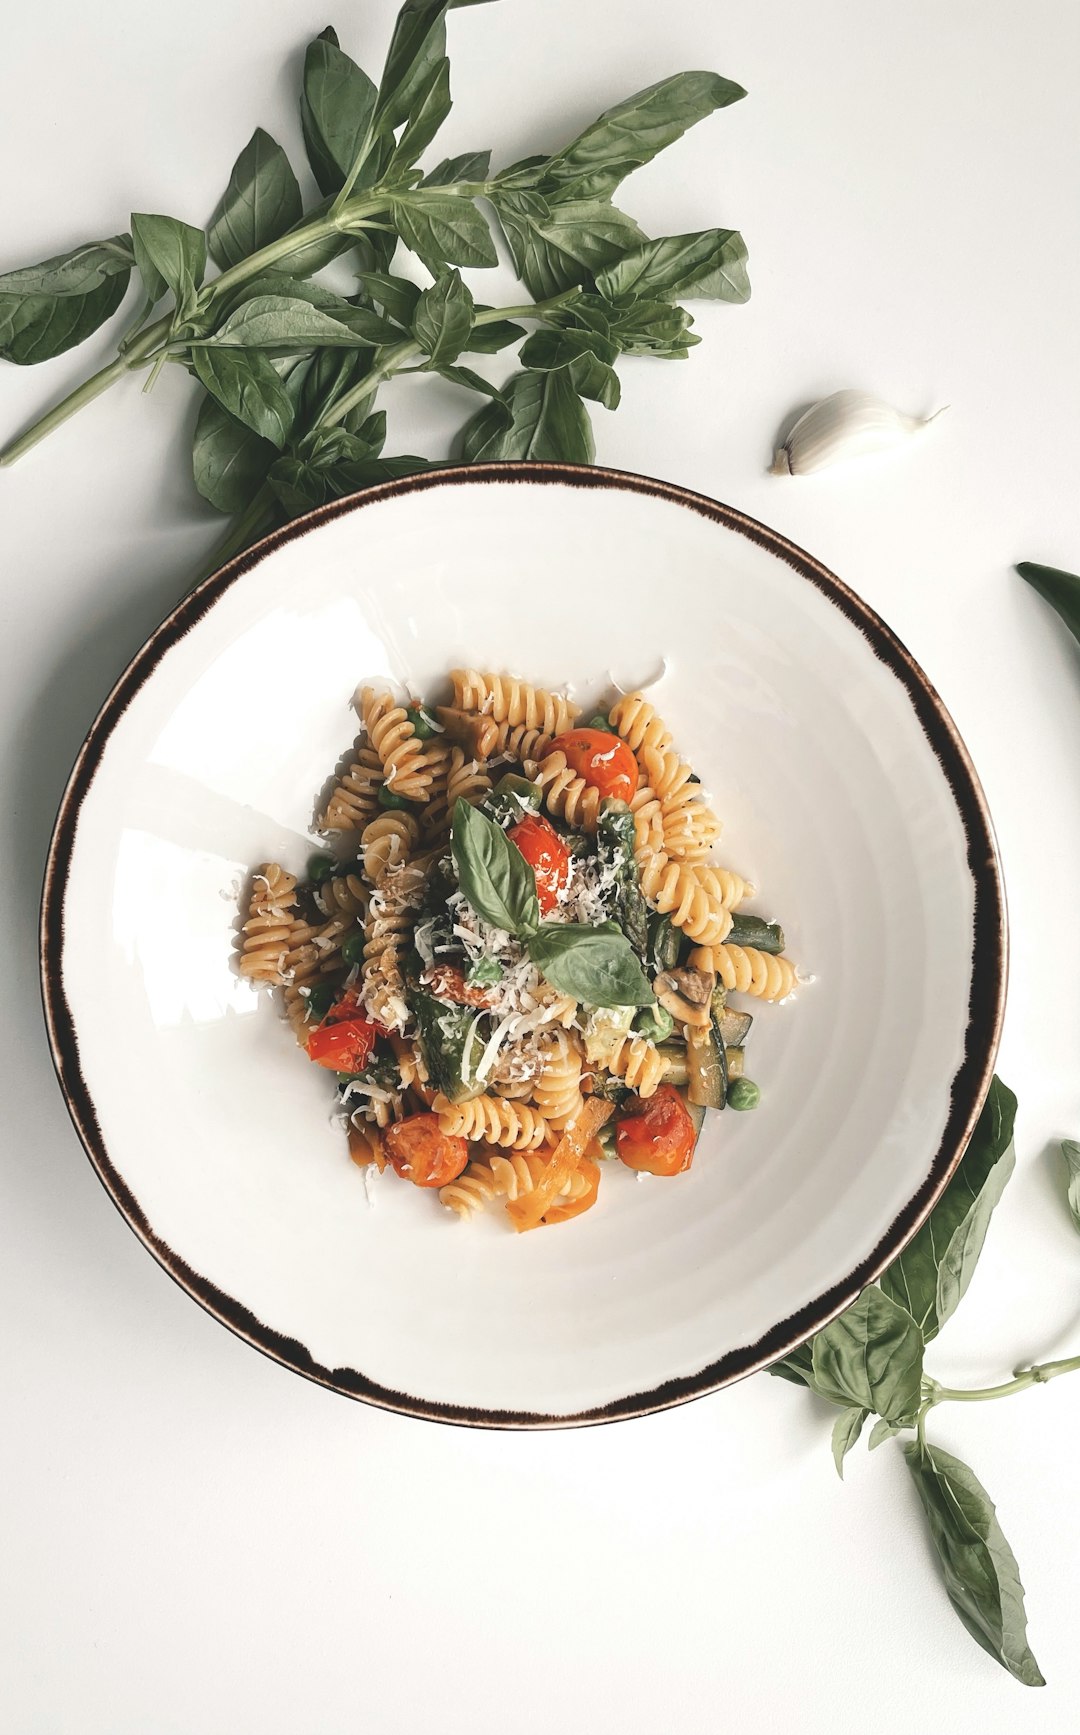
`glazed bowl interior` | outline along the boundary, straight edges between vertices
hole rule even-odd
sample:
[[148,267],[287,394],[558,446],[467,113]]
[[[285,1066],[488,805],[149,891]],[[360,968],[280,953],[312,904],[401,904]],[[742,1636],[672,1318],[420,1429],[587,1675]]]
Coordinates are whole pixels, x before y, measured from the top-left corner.
[[[912,1233],[955,1163],[988,1085],[1005,987],[1002,898],[991,834],[972,769],[938,700],[887,628],[810,557],[728,508],[640,478],[524,465],[450,472],[390,485],[291,526],[199,589],[155,635],[108,701],[71,779],[54,840],[44,907],[45,1000],[61,1082],[90,1156],[129,1221],[190,1293],[258,1347],[339,1390],[417,1414],[491,1424],[547,1424],[632,1415],[709,1390],[766,1363],[845,1305]],[[500,1214],[463,1223],[390,1174],[367,1186],[331,1117],[333,1081],[303,1060],[272,1004],[236,975],[237,906],[253,864],[274,858],[299,871],[312,847],[313,803],[358,727],[349,702],[361,681],[385,679],[436,699],[455,665],[507,671],[591,701],[657,679],[654,697],[726,821],[719,854],[760,888],[749,908],[782,920],[803,983],[789,1004],[759,1009],[749,1056],[763,1098],[757,1113],[711,1115],[691,1172],[667,1181],[607,1166],[596,1210],[558,1229],[517,1237]]]

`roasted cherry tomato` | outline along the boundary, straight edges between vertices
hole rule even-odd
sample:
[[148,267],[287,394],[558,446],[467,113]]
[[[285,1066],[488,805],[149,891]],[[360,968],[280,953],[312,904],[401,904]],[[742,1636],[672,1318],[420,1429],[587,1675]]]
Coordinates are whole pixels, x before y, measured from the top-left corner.
[[558,893],[569,883],[570,869],[570,857],[563,840],[545,818],[538,816],[529,816],[511,827],[507,834],[533,869],[536,880],[538,904],[541,914],[547,915],[557,906]]
[[491,1005],[490,990],[467,984],[464,973],[458,966],[448,963],[441,963],[433,966],[424,973],[423,982],[435,996],[458,1004],[482,1008]]
[[387,1158],[398,1175],[421,1187],[436,1188],[447,1184],[463,1172],[469,1161],[467,1140],[443,1132],[435,1114],[420,1113],[393,1124],[384,1134],[384,1147]]
[[374,1048],[377,1036],[385,1033],[382,1026],[367,1017],[360,1009],[358,997],[351,992],[342,997],[332,1006],[318,1026],[311,1031],[307,1043],[307,1052],[313,1061],[334,1071],[355,1073],[363,1070]]
[[628,1097],[618,1112],[616,1123],[616,1143],[618,1156],[626,1165],[634,1169],[665,1177],[681,1173],[690,1167],[696,1139],[694,1123],[683,1101],[672,1085],[661,1085],[652,1097],[645,1099],[635,1096]]
[[548,752],[563,752],[570,769],[590,786],[596,788],[604,798],[615,798],[629,803],[637,791],[639,779],[637,763],[630,747],[615,734],[592,728],[580,728],[556,736]]

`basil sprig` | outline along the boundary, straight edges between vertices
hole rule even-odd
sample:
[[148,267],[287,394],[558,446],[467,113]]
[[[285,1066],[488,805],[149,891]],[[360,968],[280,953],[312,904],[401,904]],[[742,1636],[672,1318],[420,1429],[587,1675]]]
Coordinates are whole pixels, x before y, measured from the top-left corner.
[[522,940],[532,962],[554,989],[596,1006],[647,1005],[655,999],[652,989],[629,942],[616,923],[608,921],[596,927],[540,921],[534,870],[501,827],[464,799],[458,799],[453,812],[451,846],[461,891],[480,918]]

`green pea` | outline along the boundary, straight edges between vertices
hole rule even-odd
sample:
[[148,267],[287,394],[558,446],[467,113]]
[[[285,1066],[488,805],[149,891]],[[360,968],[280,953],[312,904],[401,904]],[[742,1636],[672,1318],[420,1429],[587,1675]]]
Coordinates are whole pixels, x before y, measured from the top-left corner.
[[438,732],[435,726],[435,719],[427,712],[423,706],[417,704],[406,707],[407,714],[413,725],[414,735],[421,740],[429,740]]
[[409,801],[383,783],[378,790],[378,803],[383,809],[398,810],[409,810],[411,806]]
[[654,1005],[643,1009],[637,1014],[634,1023],[635,1030],[654,1043],[664,1042],[672,1033],[674,1028],[674,1020],[670,1012],[658,1002]]
[[313,987],[307,998],[307,1012],[309,1020],[316,1022],[321,1021],[330,1010],[336,998],[336,990],[330,986],[324,984]]
[[335,873],[337,866],[335,858],[328,854],[320,852],[310,855],[307,865],[307,878],[315,883],[319,883],[330,877]]
[[354,932],[350,933],[342,944],[341,955],[344,962],[350,966],[362,964],[364,955],[365,936],[362,928],[357,928]]
[[760,1088],[751,1080],[744,1076],[735,1080],[730,1086],[727,1097],[727,1106],[740,1111],[753,1110],[758,1106],[761,1096]]
[[599,712],[590,718],[587,727],[609,733],[611,732],[611,727],[610,722],[607,716]]

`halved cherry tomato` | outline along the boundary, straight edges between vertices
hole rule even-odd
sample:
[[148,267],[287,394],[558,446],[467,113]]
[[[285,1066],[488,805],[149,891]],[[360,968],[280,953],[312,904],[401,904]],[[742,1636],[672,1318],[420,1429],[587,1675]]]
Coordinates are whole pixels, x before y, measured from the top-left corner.
[[430,988],[433,995],[459,1004],[482,1008],[491,1005],[491,992],[481,987],[468,985],[463,972],[458,966],[445,962],[433,966],[424,973],[423,984]]
[[588,1157],[583,1157],[578,1164],[578,1171],[588,1183],[578,1198],[560,1199],[548,1209],[541,1220],[544,1225],[554,1224],[569,1220],[586,1211],[596,1202],[600,1181],[600,1169],[598,1163]]
[[617,1153],[622,1162],[633,1169],[665,1177],[683,1172],[691,1166],[696,1138],[694,1123],[681,1097],[672,1085],[661,1085],[650,1099],[629,1096],[618,1112],[616,1124]]
[[469,1161],[467,1141],[462,1137],[443,1133],[435,1114],[420,1113],[393,1124],[384,1135],[384,1148],[389,1161],[398,1175],[421,1187],[436,1188],[447,1184],[463,1172]]
[[359,1072],[363,1070],[374,1048],[377,1036],[385,1033],[384,1027],[369,1018],[359,1010],[359,1000],[355,993],[349,992],[334,1004],[318,1026],[308,1035],[307,1046],[308,1057],[318,1064],[339,1072]]
[[570,857],[563,840],[547,820],[539,816],[529,816],[511,827],[507,834],[533,869],[536,879],[538,905],[542,915],[549,914],[557,905],[559,891],[568,884],[570,875]]
[[580,728],[559,735],[552,742],[549,753],[559,751],[564,754],[569,768],[603,796],[630,802],[637,791],[639,779],[638,766],[631,748],[616,735],[598,729]]

